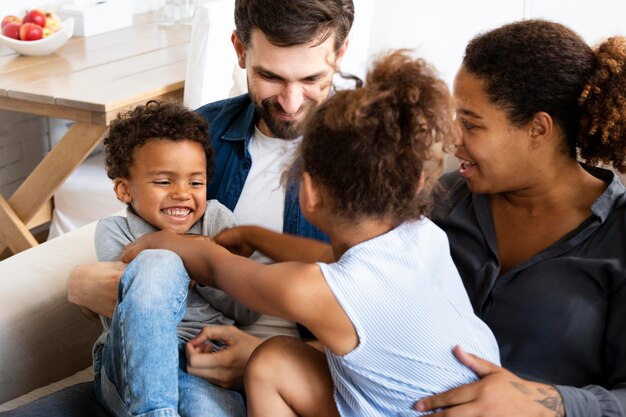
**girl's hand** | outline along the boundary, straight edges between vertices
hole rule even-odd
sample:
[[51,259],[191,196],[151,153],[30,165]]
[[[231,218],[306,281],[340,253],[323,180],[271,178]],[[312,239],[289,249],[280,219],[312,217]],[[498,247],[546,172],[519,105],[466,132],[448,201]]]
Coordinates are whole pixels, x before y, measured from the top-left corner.
[[247,226],[238,226],[226,229],[214,236],[214,241],[227,249],[231,252],[238,255],[246,257],[250,257],[255,250],[253,247],[246,242],[246,233],[249,227]]
[[553,386],[529,381],[522,379],[505,369],[466,352],[458,346],[453,350],[455,355],[460,362],[471,369],[479,376],[481,380],[421,400],[416,403],[415,409],[423,412],[439,409],[443,409],[431,415],[439,417],[496,417],[510,416],[557,417],[564,417],[565,413],[562,399],[560,394]]

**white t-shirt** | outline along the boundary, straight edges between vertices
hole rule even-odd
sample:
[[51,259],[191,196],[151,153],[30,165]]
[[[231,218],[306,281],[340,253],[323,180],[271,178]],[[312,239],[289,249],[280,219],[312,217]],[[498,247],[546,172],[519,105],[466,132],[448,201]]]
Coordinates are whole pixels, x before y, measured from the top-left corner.
[[[252,159],[251,168],[234,211],[238,224],[261,226],[274,231],[282,233],[283,229],[285,195],[286,191],[284,175],[294,161],[301,138],[293,140],[283,140],[266,136],[255,127],[255,131],[248,145],[248,150]],[[268,315],[262,315],[254,324],[247,326],[241,326],[241,329],[263,339],[276,335],[286,335],[298,337],[298,333],[294,323]],[[270,259],[255,251],[251,258],[257,261],[265,263],[271,263]]]

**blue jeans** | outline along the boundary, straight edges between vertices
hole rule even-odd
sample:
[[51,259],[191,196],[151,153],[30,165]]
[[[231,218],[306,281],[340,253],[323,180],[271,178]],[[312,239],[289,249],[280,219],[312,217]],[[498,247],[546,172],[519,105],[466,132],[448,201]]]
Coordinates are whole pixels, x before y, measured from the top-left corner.
[[186,367],[185,342],[177,338],[176,327],[184,315],[189,282],[189,278],[181,259],[174,252],[163,250],[146,250],[130,263],[123,274],[118,289],[118,303],[115,309],[106,343],[94,356],[96,398],[115,416],[156,416],[160,417],[179,416],[246,416],[242,394],[215,386],[203,379],[189,374],[185,371]]

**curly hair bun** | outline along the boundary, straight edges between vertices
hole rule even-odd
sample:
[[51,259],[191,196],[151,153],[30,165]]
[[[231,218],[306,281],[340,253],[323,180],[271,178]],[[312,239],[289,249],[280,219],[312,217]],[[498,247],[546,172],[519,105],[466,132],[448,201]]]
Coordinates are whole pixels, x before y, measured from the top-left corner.
[[600,44],[595,48],[596,58],[596,67],[587,82],[579,99],[581,110],[580,128],[577,142],[581,157],[594,165],[600,162],[612,165],[621,172],[626,172],[626,37],[611,37]]
[[425,209],[425,199],[416,195],[425,162],[433,157],[432,146],[435,142],[450,143],[455,135],[452,100],[447,86],[423,59],[412,58],[406,50],[398,50],[381,57],[375,61],[366,78],[365,86],[357,89],[340,91],[324,103],[305,125],[303,147],[304,169],[325,186],[335,202],[337,211],[348,218],[367,215],[392,216],[400,220],[419,217]]

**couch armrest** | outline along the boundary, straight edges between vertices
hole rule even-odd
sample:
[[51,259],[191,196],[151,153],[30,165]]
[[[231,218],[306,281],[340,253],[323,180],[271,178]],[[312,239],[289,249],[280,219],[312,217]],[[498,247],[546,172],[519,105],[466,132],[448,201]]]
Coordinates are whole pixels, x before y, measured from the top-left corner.
[[0,404],[39,387],[61,379],[89,366],[91,362],[91,348],[101,331],[100,323],[85,316],[78,307],[67,302],[67,279],[72,268],[77,265],[96,261],[93,239],[96,222],[81,228],[6,259],[0,265]]

